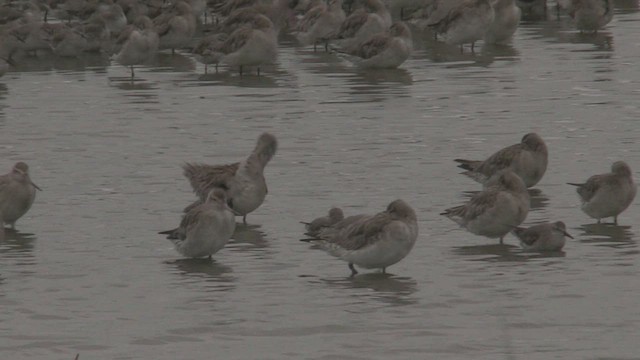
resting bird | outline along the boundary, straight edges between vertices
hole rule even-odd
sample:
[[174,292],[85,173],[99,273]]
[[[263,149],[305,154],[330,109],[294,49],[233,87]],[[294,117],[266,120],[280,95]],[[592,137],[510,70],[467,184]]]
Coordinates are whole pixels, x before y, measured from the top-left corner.
[[328,215],[316,218],[310,222],[300,222],[305,225],[306,235],[311,236],[317,236],[323,228],[331,226],[343,220],[344,216],[343,211],[339,208],[333,208],[329,209]]
[[225,246],[234,232],[235,228],[235,216],[229,207],[227,206],[224,191],[220,189],[215,189],[210,192],[206,202],[194,207],[188,212],[183,217],[179,227],[171,230],[159,232],[166,235],[173,242],[177,251],[186,257],[197,258],[207,256],[211,258],[212,254],[216,253]]
[[527,251],[560,251],[564,246],[566,241],[565,237],[574,238],[566,232],[566,225],[561,220],[553,223],[545,223],[532,226],[528,228],[516,227],[511,231],[520,241],[522,248]]
[[387,267],[398,262],[408,255],[415,243],[418,233],[418,226],[415,212],[404,200],[395,200],[388,205],[386,210],[374,215],[358,215],[349,217],[332,226],[321,229],[317,237],[302,240],[318,243],[331,254],[347,262],[348,262],[352,277],[357,274],[354,264],[367,269],[381,268],[384,274]]
[[447,209],[441,214],[449,218],[473,234],[494,238],[499,238],[502,245],[504,236],[516,226],[522,223],[528,214],[530,203],[528,192],[521,178],[511,171],[505,170],[492,176],[487,182],[483,191],[474,195],[466,204]]
[[540,136],[535,133],[528,133],[522,139],[520,143],[509,146],[498,151],[485,160],[481,161],[458,159],[453,160],[459,163],[458,167],[468,171],[462,173],[479,182],[483,183],[494,174],[499,171],[505,169],[509,169],[522,178],[527,187],[531,187],[538,183],[546,171],[548,159],[548,153],[546,145]]
[[633,180],[631,170],[628,164],[623,161],[617,161],[612,164],[610,173],[601,174],[592,176],[584,183],[567,183],[577,187],[577,192],[582,202],[581,209],[589,216],[595,219],[600,223],[601,219],[609,217],[614,217],[614,224],[617,224],[617,219],[618,215],[628,208],[633,201],[637,191],[637,186]]

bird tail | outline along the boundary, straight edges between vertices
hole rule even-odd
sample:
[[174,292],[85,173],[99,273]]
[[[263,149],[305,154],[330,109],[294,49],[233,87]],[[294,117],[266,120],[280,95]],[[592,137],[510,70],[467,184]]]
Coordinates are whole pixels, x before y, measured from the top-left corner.
[[568,183],[570,182],[566,183],[566,184],[574,186],[579,187],[583,186],[585,184],[575,183]]
[[480,161],[469,160],[463,159],[454,159],[455,162],[459,163],[458,167],[462,169],[472,171],[476,169],[482,162]]
[[160,234],[167,235],[167,239],[172,240],[172,241],[178,239],[177,234],[177,228],[169,230],[159,232],[158,234]]

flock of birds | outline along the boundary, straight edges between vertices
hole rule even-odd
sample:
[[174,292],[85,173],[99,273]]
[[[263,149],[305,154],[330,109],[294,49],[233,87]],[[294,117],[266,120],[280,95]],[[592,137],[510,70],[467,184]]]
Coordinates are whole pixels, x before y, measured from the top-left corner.
[[[543,223],[526,228],[518,227],[527,217],[530,206],[528,188],[537,184],[546,172],[548,159],[547,146],[537,133],[528,133],[516,144],[503,148],[484,160],[455,159],[466,175],[483,185],[483,190],[473,195],[467,203],[447,209],[440,214],[452,220],[471,233],[502,240],[511,231],[518,239],[526,251],[558,251],[565,245],[565,237],[570,237],[563,222]],[[179,227],[160,232],[173,242],[177,251],[184,256],[192,258],[210,257],[224,247],[233,235],[236,227],[235,216],[241,216],[246,224],[246,215],[257,209],[263,202],[268,192],[263,170],[277,152],[277,138],[268,132],[259,136],[256,146],[246,159],[232,164],[212,165],[197,163],[184,163],[183,171],[198,199],[186,207]],[[358,274],[354,265],[368,269],[385,269],[406,257],[413,247],[418,236],[417,216],[412,207],[401,198],[389,203],[385,210],[374,215],[360,214],[346,217],[340,208],[330,208],[328,215],[304,223],[306,238],[300,240],[317,243],[331,254],[347,262],[353,275]],[[637,189],[629,166],[623,161],[615,161],[611,167],[611,172],[591,176],[583,183],[567,183],[576,187],[584,213],[598,221],[612,216],[617,225],[617,218],[634,200]],[[35,199],[37,187],[31,180],[27,164],[18,161],[9,173],[0,177],[0,236],[5,232],[4,223],[15,229],[15,222],[29,210]]]
[[[477,41],[499,44],[509,42],[517,28],[523,10],[540,3],[546,9],[546,0],[6,0],[0,8],[0,76],[24,56],[45,56],[49,54],[64,57],[77,57],[87,52],[103,53],[119,63],[130,68],[132,80],[135,75],[133,66],[144,64],[153,59],[157,52],[165,49],[190,51],[196,60],[208,66],[222,64],[237,69],[240,74],[248,68],[256,68],[259,75],[261,66],[274,63],[277,59],[279,35],[288,34],[294,36],[301,46],[324,46],[325,51],[335,51],[362,68],[396,68],[410,57],[413,47],[412,31],[429,32],[446,43],[461,46],[470,44],[472,52]],[[613,17],[613,0],[557,0],[556,8],[570,15],[579,31],[595,32],[607,24]]]
[[[17,0],[4,2],[0,7],[0,75],[25,56],[46,56],[77,57],[86,52],[101,52],[130,69],[133,80],[135,65],[145,64],[161,50],[180,51],[186,49],[205,66],[223,64],[242,72],[275,62],[278,54],[278,38],[284,34],[293,35],[300,45],[337,52],[363,68],[392,68],[400,66],[412,53],[414,31],[430,32],[436,39],[473,50],[475,42],[502,43],[510,41],[519,23],[523,10],[541,3],[546,10],[546,0],[168,0]],[[543,223],[526,229],[518,226],[527,218],[530,205],[528,188],[538,183],[546,171],[548,158],[547,146],[539,135],[530,132],[517,144],[504,148],[482,161],[456,159],[465,174],[483,185],[483,189],[462,205],[446,209],[442,214],[473,234],[502,240],[511,231],[526,250],[553,251],[561,249],[568,235],[564,222]],[[226,165],[184,164],[183,170],[198,199],[187,207],[178,228],[160,232],[174,243],[177,251],[187,257],[210,257],[225,246],[234,233],[236,215],[245,217],[262,204],[268,192],[263,170],[277,151],[277,139],[271,134],[263,132],[250,156],[240,162]],[[417,215],[409,204],[399,199],[390,203],[385,210],[373,215],[360,214],[346,217],[340,208],[332,208],[327,215],[305,223],[305,241],[314,242],[348,263],[353,275],[357,273],[356,267],[385,269],[403,259],[412,249],[418,236]],[[616,218],[633,202],[637,187],[626,162],[618,161],[612,165],[611,172],[592,176],[584,183],[575,183],[585,213],[599,222],[608,217]],[[0,236],[30,209],[40,188],[31,181],[28,164],[17,162],[9,173],[0,177]],[[570,15],[579,31],[595,32],[607,24],[613,16],[612,0],[557,0],[556,8]]]

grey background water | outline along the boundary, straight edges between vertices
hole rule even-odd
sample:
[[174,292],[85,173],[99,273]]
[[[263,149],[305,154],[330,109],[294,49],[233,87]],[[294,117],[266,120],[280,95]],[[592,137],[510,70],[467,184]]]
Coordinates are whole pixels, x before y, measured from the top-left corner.
[[[614,160],[625,159],[639,176],[640,15],[636,1],[617,1],[614,21],[597,35],[579,35],[564,18],[522,22],[511,47],[480,50],[473,56],[417,36],[415,54],[398,71],[360,72],[335,55],[314,52],[285,39],[281,44],[278,65],[261,76],[240,77],[227,71],[203,76],[203,67],[187,55],[160,55],[156,66],[141,68],[133,85],[126,68],[92,57],[71,61],[39,59],[24,62],[0,79],[0,151],[4,173],[19,159],[30,163],[33,181],[42,188],[31,211],[17,223],[19,231],[0,243],[0,358],[7,359],[86,359],[549,359],[638,359],[639,310],[638,201],[619,217],[620,226],[598,225],[580,211],[577,195],[565,182],[585,180],[589,175],[607,171]],[[539,132],[551,151],[548,172],[536,188],[527,225],[546,220],[564,220],[575,239],[568,242],[562,254],[536,255],[522,253],[511,235],[505,245],[467,233],[437,213],[467,200],[466,191],[479,190],[478,184],[459,174],[452,160],[457,157],[481,158],[531,132]],[[181,208],[194,198],[179,168],[182,161],[231,162],[244,158],[262,130],[278,136],[281,148],[265,170],[270,192],[263,206],[249,216],[249,226],[240,225],[231,243],[210,261],[184,261],[158,232],[178,224]],[[348,214],[378,212],[395,198],[403,198],[417,210],[420,234],[413,252],[384,276],[373,271],[351,279],[346,264],[301,241],[303,221],[324,213],[330,206],[341,206]]]

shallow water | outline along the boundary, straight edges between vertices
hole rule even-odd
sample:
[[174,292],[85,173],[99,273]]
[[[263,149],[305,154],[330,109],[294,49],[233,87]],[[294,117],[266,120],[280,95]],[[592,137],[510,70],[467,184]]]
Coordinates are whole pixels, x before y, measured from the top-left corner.
[[[137,80],[130,82],[128,69],[95,56],[77,60],[29,59],[0,79],[0,151],[4,173],[19,159],[30,164],[33,181],[42,188],[32,209],[0,245],[0,357],[10,359],[95,359],[388,359],[637,359],[639,266],[638,201],[619,217],[619,226],[598,224],[581,212],[575,190],[564,183],[608,171],[611,163],[622,158],[637,170],[640,166],[639,94],[640,18],[637,1],[618,1],[613,22],[597,35],[579,35],[564,18],[523,22],[511,46],[463,54],[417,35],[415,55],[396,71],[360,72],[333,54],[315,53],[284,38],[277,65],[260,76],[240,76],[226,70],[210,75],[188,55],[161,55],[155,66],[136,69]],[[550,150],[549,170],[533,192],[533,208],[525,224],[563,219],[573,237],[562,252],[553,254],[522,253],[511,235],[504,244],[467,233],[437,213],[465,201],[479,186],[459,173],[452,160],[458,157],[481,158],[532,131],[540,133]],[[182,207],[194,199],[179,167],[184,160],[219,164],[244,158],[262,130],[277,134],[280,148],[265,172],[270,192],[264,205],[248,216],[249,226],[239,224],[233,241],[210,261],[181,259],[166,240],[155,232],[177,225]],[[301,241],[303,221],[341,205],[347,214],[379,212],[395,198],[406,199],[418,212],[420,236],[411,254],[385,275],[367,270],[351,280],[346,264]]]

